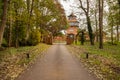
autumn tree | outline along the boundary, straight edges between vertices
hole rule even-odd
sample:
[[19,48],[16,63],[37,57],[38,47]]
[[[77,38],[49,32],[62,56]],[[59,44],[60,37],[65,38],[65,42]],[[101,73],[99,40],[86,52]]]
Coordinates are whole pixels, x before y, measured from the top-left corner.
[[[61,5],[58,1],[50,0],[10,0],[9,2],[7,18],[7,23],[4,25],[6,25],[5,30],[4,38],[7,43],[8,43],[7,46],[13,46],[18,47],[22,45],[27,45],[31,44],[31,46],[33,42],[36,42],[35,39],[32,39],[31,36],[35,36],[35,35],[39,34],[41,35],[35,37],[37,37],[42,38],[40,37],[43,36],[45,33],[45,36],[49,35],[49,33],[52,33],[53,36],[58,32],[64,28],[66,24],[66,17],[64,11],[64,10]],[[37,31],[37,32],[34,31],[38,30]],[[37,42],[39,42],[38,40]],[[0,31],[1,32],[3,31]],[[31,41],[32,40],[34,41]],[[2,45],[2,42],[1,43]]]

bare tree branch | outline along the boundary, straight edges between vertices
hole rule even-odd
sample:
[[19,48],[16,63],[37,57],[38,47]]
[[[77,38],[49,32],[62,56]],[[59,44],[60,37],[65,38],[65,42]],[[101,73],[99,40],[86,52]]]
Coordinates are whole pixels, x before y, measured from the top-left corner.
[[89,1],[87,0],[87,12],[89,15]]
[[85,13],[86,15],[87,13],[87,12],[85,8],[84,8],[81,0],[79,0],[80,4],[80,6],[83,10]]

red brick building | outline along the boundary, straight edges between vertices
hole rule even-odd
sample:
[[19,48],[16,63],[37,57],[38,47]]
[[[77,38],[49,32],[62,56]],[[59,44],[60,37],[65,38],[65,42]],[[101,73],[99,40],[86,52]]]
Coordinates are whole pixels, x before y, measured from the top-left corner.
[[76,17],[72,12],[72,14],[68,16],[68,20],[69,26],[67,30],[66,31],[66,38],[67,44],[71,44],[72,43],[76,40],[76,36],[78,32],[78,26],[79,22],[77,21]]

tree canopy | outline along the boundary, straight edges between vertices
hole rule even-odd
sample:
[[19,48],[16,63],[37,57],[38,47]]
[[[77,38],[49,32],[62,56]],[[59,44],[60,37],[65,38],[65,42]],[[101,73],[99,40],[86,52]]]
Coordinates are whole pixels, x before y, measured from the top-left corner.
[[[19,46],[20,43],[26,43],[28,42],[30,38],[29,37],[34,34],[38,34],[33,32],[37,29],[38,29],[39,33],[42,34],[43,34],[44,31],[52,34],[56,34],[61,30],[65,28],[67,21],[66,22],[66,17],[64,11],[64,10],[61,5],[58,1],[50,0],[10,0],[6,2],[8,3],[8,4],[7,11],[8,11],[7,16],[6,24],[5,33],[3,31],[4,35],[4,38],[9,45],[15,45],[16,47]],[[3,5],[1,1],[0,4],[0,15],[2,15],[3,8],[2,7]]]

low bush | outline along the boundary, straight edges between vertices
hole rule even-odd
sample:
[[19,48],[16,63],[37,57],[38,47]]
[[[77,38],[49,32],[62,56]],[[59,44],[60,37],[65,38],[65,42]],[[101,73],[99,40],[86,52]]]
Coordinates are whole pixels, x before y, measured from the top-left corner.
[[33,31],[32,31],[28,41],[29,46],[30,45],[36,45],[40,42],[41,38],[41,32],[40,34],[39,30],[35,30]]

